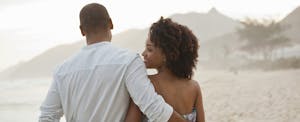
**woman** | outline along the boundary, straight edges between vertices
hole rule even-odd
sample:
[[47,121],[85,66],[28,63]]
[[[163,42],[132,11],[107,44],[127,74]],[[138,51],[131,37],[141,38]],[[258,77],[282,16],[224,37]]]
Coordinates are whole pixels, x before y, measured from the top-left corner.
[[[169,104],[174,108],[174,110],[181,114],[186,120],[194,122],[194,121],[203,122],[205,121],[204,114],[201,91],[197,81],[192,80],[193,70],[196,65],[198,54],[198,41],[194,34],[187,27],[174,22],[170,19],[165,19],[161,17],[160,20],[155,23],[153,23],[150,29],[146,43],[146,48],[142,55],[143,55],[145,64],[147,68],[153,68],[157,70],[157,74],[149,76],[150,79],[157,93],[161,95],[165,100]],[[127,122],[140,121],[145,118],[137,106],[131,101],[128,111],[126,119]]]

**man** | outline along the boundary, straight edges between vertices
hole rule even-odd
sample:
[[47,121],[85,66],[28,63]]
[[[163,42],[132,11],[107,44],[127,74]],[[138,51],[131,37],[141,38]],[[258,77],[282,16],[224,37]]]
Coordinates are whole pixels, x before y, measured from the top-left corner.
[[128,52],[128,51],[115,47],[110,42],[112,37],[111,30],[113,27],[112,21],[105,7],[96,3],[92,3],[83,7],[80,13],[80,29],[83,36],[86,36],[87,46],[85,47],[76,54],[67,60],[55,70],[53,80],[54,80],[48,92],[46,99],[41,106],[41,115],[38,121],[49,121],[54,122],[59,121],[62,115],[65,114],[66,122],[108,122],[123,121],[126,115],[130,97],[131,97],[141,110],[150,120],[159,122],[170,121],[184,121],[177,112],[174,111],[170,105],[166,104],[162,97],[157,94],[154,90],[154,88],[147,77],[146,70],[144,65],[138,54]]

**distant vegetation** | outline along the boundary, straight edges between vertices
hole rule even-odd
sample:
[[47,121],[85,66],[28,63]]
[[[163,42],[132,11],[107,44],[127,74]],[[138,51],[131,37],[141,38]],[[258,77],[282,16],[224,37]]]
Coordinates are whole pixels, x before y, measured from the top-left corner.
[[253,58],[246,63],[248,64],[243,65],[242,68],[258,68],[266,70],[291,69],[289,68],[300,68],[300,58],[295,57],[291,57],[285,58],[284,53],[280,56],[274,57],[275,53],[274,52],[281,49],[292,46],[290,39],[283,33],[288,28],[281,25],[273,20],[268,20],[260,21],[253,19],[247,19],[241,22],[243,27],[237,29],[237,33],[239,38],[243,45],[239,49],[240,51],[248,53],[251,57],[263,57],[261,58]]
[[275,50],[276,50],[291,46],[290,39],[286,36],[283,33],[286,28],[285,28],[278,23],[273,20],[265,20],[262,22],[257,21],[259,20],[250,19],[246,19],[246,21],[242,21],[243,27],[237,29],[237,33],[239,36],[240,42],[241,40],[244,45],[239,49],[251,55],[263,55],[261,56],[265,59],[262,60],[268,60],[273,59],[272,56]]

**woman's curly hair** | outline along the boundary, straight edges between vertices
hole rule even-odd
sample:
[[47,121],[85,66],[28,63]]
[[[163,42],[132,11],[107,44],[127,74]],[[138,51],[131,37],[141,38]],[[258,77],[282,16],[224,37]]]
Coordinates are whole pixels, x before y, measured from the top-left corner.
[[193,34],[191,30],[185,26],[179,24],[175,22],[168,18],[164,19],[162,16],[159,21],[156,22],[151,25],[149,33],[150,39],[154,46],[160,48],[165,55],[166,57],[166,67],[176,76],[180,78],[186,78],[191,79],[191,78],[193,74],[193,68],[196,68],[197,59],[198,55],[198,47],[199,49],[198,41],[197,37]]

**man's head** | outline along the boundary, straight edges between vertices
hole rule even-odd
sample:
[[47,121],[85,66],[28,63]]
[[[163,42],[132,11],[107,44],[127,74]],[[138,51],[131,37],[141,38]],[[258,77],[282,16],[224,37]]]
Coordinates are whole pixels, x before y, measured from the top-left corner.
[[107,32],[111,29],[113,29],[113,25],[110,17],[105,7],[104,6],[97,3],[92,3],[83,7],[80,12],[80,27],[82,35],[84,36],[92,34],[102,33],[106,33]]

